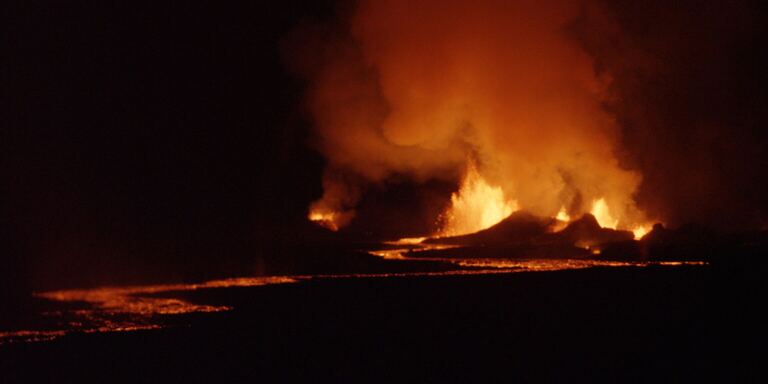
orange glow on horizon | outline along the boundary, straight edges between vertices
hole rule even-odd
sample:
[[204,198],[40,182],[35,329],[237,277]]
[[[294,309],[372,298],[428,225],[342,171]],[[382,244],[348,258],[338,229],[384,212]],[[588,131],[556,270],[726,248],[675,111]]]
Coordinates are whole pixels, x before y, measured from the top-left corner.
[[338,214],[334,212],[324,212],[317,210],[310,210],[308,215],[308,219],[313,222],[332,231],[338,231],[339,227],[337,223],[337,218]]
[[635,240],[639,240],[651,230],[652,226],[647,223],[643,223],[630,227],[622,225],[622,228],[618,228],[619,220],[613,217],[604,198],[594,200],[591,213],[595,218],[600,226],[603,228],[627,230],[632,232]]
[[635,240],[639,240],[648,233],[649,233],[651,229],[650,225],[645,224],[643,225],[639,225],[633,228],[632,230]]

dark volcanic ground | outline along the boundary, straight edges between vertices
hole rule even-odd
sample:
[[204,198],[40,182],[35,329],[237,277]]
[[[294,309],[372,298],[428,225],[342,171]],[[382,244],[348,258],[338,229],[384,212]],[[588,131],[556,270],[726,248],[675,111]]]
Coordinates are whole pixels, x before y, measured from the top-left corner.
[[764,324],[757,314],[763,302],[757,290],[762,284],[757,267],[715,264],[707,266],[600,268],[564,271],[478,275],[309,279],[291,284],[211,289],[161,295],[182,297],[197,303],[233,306],[232,312],[186,315],[182,325],[159,330],[118,333],[74,334],[48,342],[0,345],[0,370],[3,383],[60,382],[207,382],[316,381],[345,382],[376,381],[453,381],[474,382],[491,378],[506,380],[645,382],[694,381],[757,382],[759,351],[765,348],[761,340]]

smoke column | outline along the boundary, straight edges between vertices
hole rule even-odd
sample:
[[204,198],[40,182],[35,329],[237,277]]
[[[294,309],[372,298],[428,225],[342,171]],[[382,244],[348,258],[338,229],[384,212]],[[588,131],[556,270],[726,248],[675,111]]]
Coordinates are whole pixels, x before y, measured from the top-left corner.
[[603,109],[611,82],[610,76],[597,74],[594,61],[574,35],[572,28],[588,7],[580,2],[555,0],[519,1],[490,0],[468,1],[391,1],[360,1],[339,30],[311,43],[312,48],[296,56],[311,60],[295,66],[309,82],[307,104],[315,121],[317,147],[327,159],[323,196],[309,207],[313,218],[327,220],[335,227],[347,224],[353,216],[355,204],[367,184],[383,182],[394,175],[404,175],[415,181],[438,179],[458,181],[470,164],[491,187],[501,188],[505,199],[534,214],[553,217],[564,210],[571,218],[590,211],[601,198],[620,228],[628,228],[645,220],[633,201],[642,175],[621,166],[615,154],[619,131],[614,118]]

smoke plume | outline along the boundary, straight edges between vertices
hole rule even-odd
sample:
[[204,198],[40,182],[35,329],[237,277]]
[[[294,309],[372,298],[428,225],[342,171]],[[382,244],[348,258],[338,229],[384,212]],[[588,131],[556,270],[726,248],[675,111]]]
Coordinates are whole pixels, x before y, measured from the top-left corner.
[[633,200],[641,180],[641,173],[622,167],[617,157],[618,129],[615,119],[604,109],[612,79],[606,71],[596,72],[595,63],[574,33],[574,25],[590,8],[579,2],[555,0],[516,1],[496,0],[462,1],[361,0],[341,27],[332,32],[316,30],[304,33],[315,37],[311,49],[303,51],[296,65],[309,82],[307,103],[316,127],[316,146],[327,159],[323,197],[311,205],[313,213],[343,226],[351,217],[360,192],[369,184],[382,182],[395,175],[408,177],[417,182],[434,179],[458,181],[471,163],[490,186],[501,188],[505,199],[534,214],[553,217],[564,209],[572,218],[590,210],[595,202],[602,199],[619,227],[629,228],[645,219]]

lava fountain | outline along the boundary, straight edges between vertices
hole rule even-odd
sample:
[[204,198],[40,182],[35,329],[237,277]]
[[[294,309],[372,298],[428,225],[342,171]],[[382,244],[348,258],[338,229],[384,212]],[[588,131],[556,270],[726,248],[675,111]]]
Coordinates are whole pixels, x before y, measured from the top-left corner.
[[490,227],[498,223],[518,209],[517,202],[506,198],[501,187],[489,185],[479,172],[473,162],[469,162],[468,166],[459,190],[451,196],[450,206],[442,216],[443,226],[439,236],[453,236],[473,233]]

